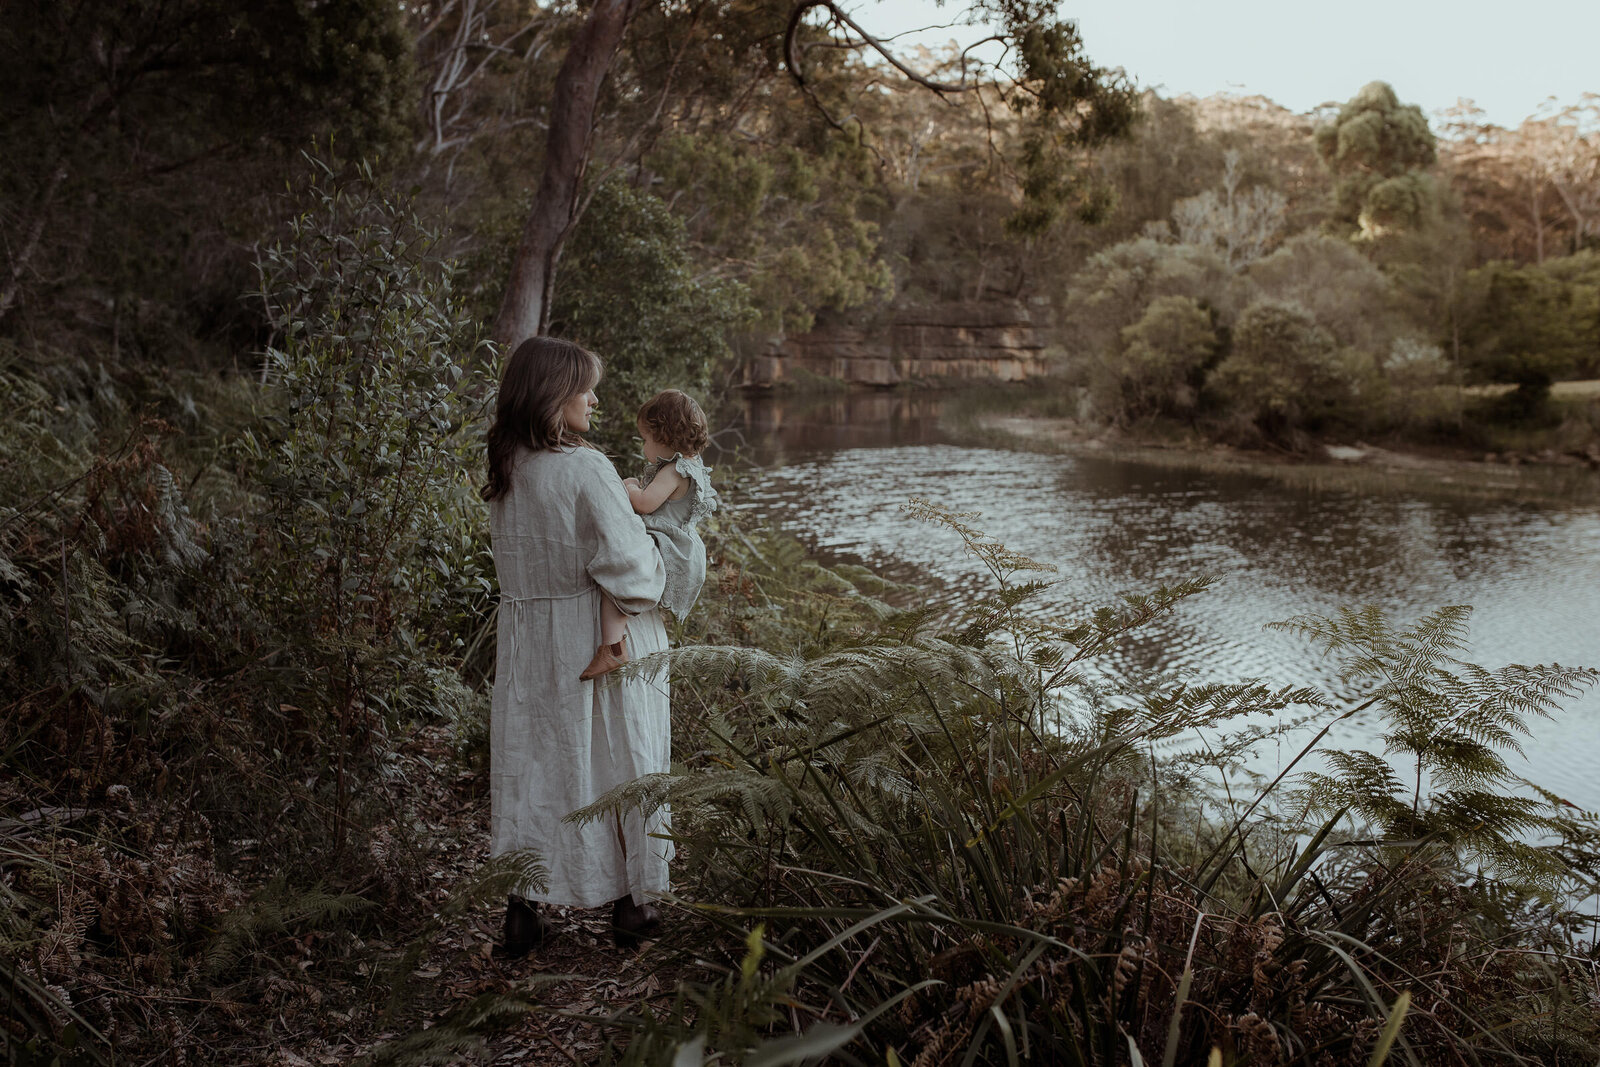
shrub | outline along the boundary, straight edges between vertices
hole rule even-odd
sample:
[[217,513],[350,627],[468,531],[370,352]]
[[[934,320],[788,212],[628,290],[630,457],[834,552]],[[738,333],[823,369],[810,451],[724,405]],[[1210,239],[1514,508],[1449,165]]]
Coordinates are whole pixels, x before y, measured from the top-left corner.
[[1218,345],[1210,314],[1190,297],[1168,295],[1153,300],[1137,323],[1120,331],[1123,347],[1120,358],[1107,361],[1107,372],[1096,383],[1096,407],[1122,420],[1151,415],[1183,415],[1193,413],[1204,369]]
[[302,719],[306,757],[329,764],[313,773],[329,776],[338,847],[352,794],[352,762],[382,751],[384,736],[445,704],[469,699],[449,672],[434,669],[428,653],[460,649],[466,623],[482,615],[490,588],[482,512],[474,488],[482,452],[473,396],[486,392],[474,335],[452,289],[452,266],[437,253],[438,237],[362,167],[346,177],[315,160],[308,208],[290,221],[288,240],[265,251],[260,263],[262,297],[275,333],[264,370],[272,411],[241,439],[264,504],[257,517],[255,602],[287,645],[277,688]]
[[1206,383],[1224,405],[1238,414],[1252,431],[1275,443],[1297,443],[1301,431],[1319,429],[1335,418],[1350,415],[1354,398],[1352,368],[1331,337],[1303,306],[1264,298],[1254,303],[1241,314],[1233,330],[1231,350]]

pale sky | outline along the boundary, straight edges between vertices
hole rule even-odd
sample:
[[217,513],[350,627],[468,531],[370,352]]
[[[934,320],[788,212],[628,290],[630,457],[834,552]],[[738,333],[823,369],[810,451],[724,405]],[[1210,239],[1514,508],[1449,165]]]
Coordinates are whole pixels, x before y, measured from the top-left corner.
[[[1203,97],[1219,91],[1264,95],[1293,110],[1306,111],[1328,101],[1344,101],[1372,79],[1391,82],[1403,102],[1419,104],[1427,114],[1469,97],[1498,125],[1515,126],[1553,95],[1563,104],[1576,103],[1583,91],[1600,92],[1600,0],[1523,0],[1519,3],[1466,0],[1448,4],[1426,0],[1351,0],[1316,4],[1283,0],[1066,0],[1062,11],[1078,21],[1090,58],[1100,66],[1124,68],[1140,86],[1171,96],[1187,92]],[[942,9],[931,0],[855,0],[850,9],[875,36],[951,20],[964,9],[962,0],[951,0]],[[971,28],[927,32],[908,39],[934,46],[956,36],[967,42],[983,34]]]

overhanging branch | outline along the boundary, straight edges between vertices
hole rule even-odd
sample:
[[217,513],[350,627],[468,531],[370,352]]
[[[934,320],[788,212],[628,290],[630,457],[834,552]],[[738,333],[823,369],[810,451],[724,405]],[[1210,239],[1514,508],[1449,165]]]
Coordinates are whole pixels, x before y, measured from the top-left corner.
[[838,6],[835,0],[801,0],[792,12],[785,36],[784,47],[785,63],[791,75],[800,87],[809,90],[802,66],[799,46],[799,33],[805,15],[812,10],[820,8],[827,10],[832,20],[846,27],[860,38],[859,42],[852,42],[853,47],[868,47],[875,51],[908,80],[940,95],[969,92],[979,88],[981,83],[964,78],[958,83],[937,81],[916,71],[903,62],[886,43],[870,34]]

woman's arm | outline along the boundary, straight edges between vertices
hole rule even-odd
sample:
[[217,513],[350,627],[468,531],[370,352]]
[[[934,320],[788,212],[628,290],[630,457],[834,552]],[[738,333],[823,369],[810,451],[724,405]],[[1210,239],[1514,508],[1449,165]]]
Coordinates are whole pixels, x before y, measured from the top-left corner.
[[630,503],[634,512],[638,514],[652,514],[681,487],[685,480],[672,466],[664,466],[657,473],[649,485],[641,488],[636,480],[630,479],[624,483],[627,489]]
[[579,452],[576,458],[587,467],[578,487],[578,535],[589,556],[585,571],[625,614],[634,615],[656,605],[664,588],[665,569],[657,546],[629,505],[628,496],[609,461],[599,452]]

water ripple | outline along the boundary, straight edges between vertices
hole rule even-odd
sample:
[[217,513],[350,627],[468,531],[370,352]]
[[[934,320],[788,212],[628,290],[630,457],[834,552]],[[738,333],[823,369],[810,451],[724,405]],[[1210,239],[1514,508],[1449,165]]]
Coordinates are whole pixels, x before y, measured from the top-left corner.
[[[925,497],[953,510],[982,512],[978,525],[1014,549],[1057,567],[1057,583],[1035,610],[1063,616],[1165,583],[1215,572],[1223,581],[1116,652],[1116,665],[1221,681],[1257,676],[1270,683],[1338,686],[1333,667],[1293,634],[1265,630],[1263,624],[1303,613],[1330,614],[1342,605],[1378,604],[1403,623],[1446,604],[1473,604],[1470,656],[1486,665],[1538,662],[1600,665],[1600,513],[1478,501],[1441,501],[1293,490],[1246,476],[1156,467],[1109,459],[1061,457],[935,443],[804,454],[750,479],[748,503],[829,555],[873,565],[889,577],[921,583],[936,604],[981,594],[993,587],[953,532],[913,521],[900,507],[912,497]],[[1600,807],[1600,694],[1591,692],[1550,723],[1539,723],[1520,772],[1589,809]],[[1381,748],[1370,724],[1349,729],[1342,743]]]

